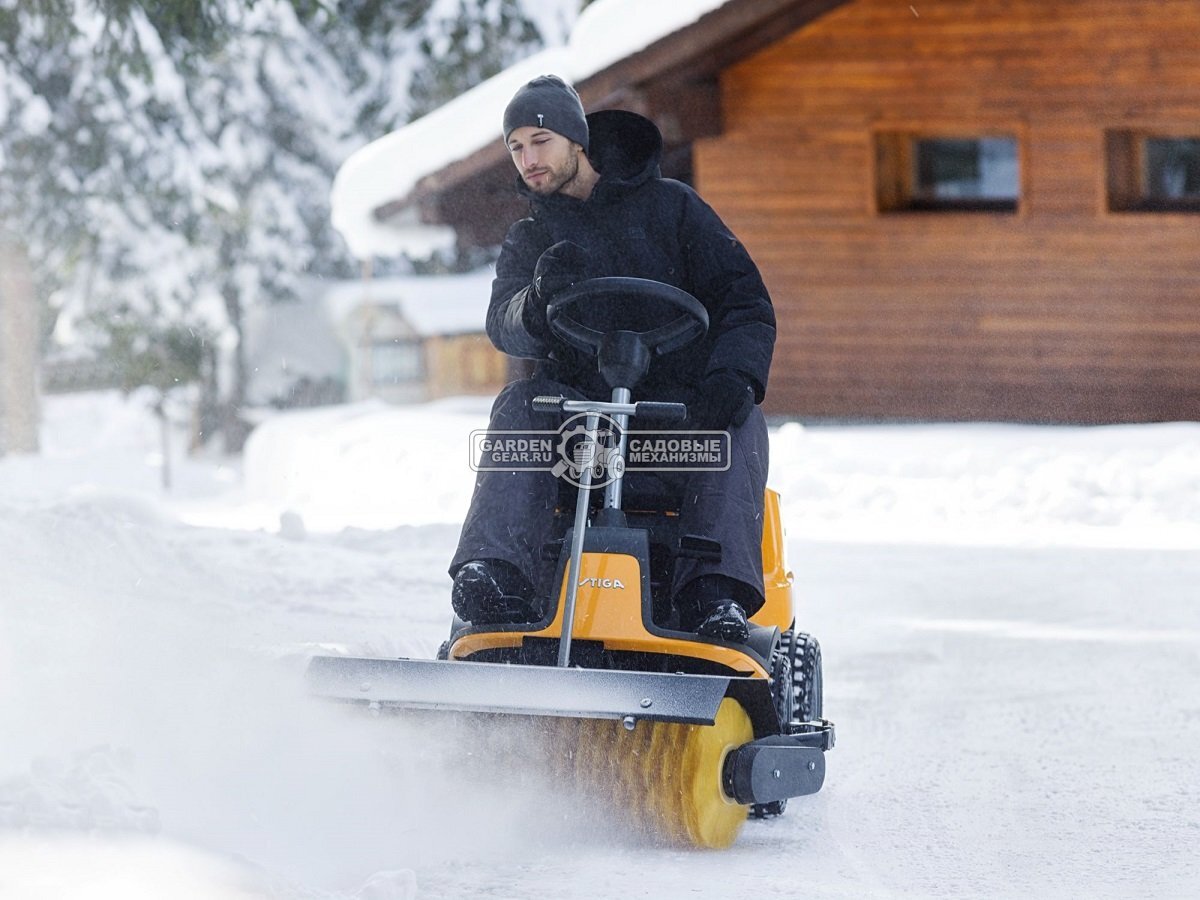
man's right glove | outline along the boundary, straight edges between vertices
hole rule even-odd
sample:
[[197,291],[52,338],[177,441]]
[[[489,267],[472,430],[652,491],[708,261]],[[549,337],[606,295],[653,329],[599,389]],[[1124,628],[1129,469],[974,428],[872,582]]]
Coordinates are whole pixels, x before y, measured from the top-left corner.
[[732,426],[738,426],[746,421],[755,403],[755,393],[747,377],[732,369],[721,369],[705,376],[697,387],[695,396],[688,405],[688,426],[695,430],[724,430]]
[[549,332],[546,314],[548,304],[555,294],[586,278],[588,257],[585,248],[573,242],[565,240],[553,244],[541,254],[535,266],[533,281],[522,309],[522,320],[526,330],[535,335],[548,336]]

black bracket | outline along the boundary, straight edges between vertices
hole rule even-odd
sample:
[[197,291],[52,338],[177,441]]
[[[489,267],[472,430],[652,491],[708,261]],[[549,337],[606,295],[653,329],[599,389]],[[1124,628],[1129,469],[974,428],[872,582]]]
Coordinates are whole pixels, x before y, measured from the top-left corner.
[[818,792],[823,785],[825,774],[825,754],[818,748],[797,744],[791,736],[775,735],[744,744],[728,755],[723,772],[723,785],[726,794],[739,804],[762,804]]

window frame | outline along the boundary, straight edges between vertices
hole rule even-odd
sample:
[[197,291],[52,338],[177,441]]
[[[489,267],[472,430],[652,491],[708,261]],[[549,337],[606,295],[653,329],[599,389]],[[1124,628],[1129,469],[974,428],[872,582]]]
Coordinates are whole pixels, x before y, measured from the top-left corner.
[[[873,168],[870,188],[872,208],[876,215],[980,215],[1023,216],[1026,210],[1027,186],[1026,136],[1024,126],[1010,123],[961,124],[934,126],[877,125],[872,129],[871,140]],[[939,140],[958,140],[979,141],[990,138],[999,138],[1012,141],[1016,149],[1016,196],[1012,199],[972,198],[953,198],[933,199],[922,197],[917,189],[917,146],[920,141]]]
[[[398,336],[390,338],[375,337],[368,345],[371,387],[376,388],[385,388],[400,387],[423,384],[427,380],[428,370],[424,341],[417,336],[405,337]],[[411,352],[412,374],[402,378],[394,378],[381,372],[381,368],[393,371],[396,367],[380,366],[380,362],[385,363],[391,362],[386,357],[400,358],[407,351]]]
[[1106,128],[1103,133],[1103,161],[1105,185],[1105,210],[1117,214],[1140,213],[1155,215],[1174,214],[1192,215],[1200,212],[1200,195],[1176,200],[1150,197],[1148,192],[1147,143],[1151,140],[1187,140],[1200,141],[1200,129],[1195,126],[1132,126]]

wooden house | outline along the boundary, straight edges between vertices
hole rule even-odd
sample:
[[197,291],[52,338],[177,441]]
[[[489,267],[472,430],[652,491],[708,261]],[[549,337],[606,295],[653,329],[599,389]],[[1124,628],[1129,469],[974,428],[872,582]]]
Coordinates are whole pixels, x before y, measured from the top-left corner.
[[460,394],[495,394],[506,382],[506,358],[490,343],[483,328],[493,273],[487,270],[466,275],[397,277],[311,284],[298,301],[256,308],[247,319],[248,354],[252,371],[248,397],[256,405],[301,406],[376,398],[395,403],[419,402]]
[[[1200,0],[732,0],[575,83],[589,110],[617,106],[646,113],[661,126],[668,146],[663,173],[692,183],[747,245],[762,270],[778,312],[778,342],[766,406],[769,412],[811,417],[1100,423],[1200,419]],[[513,171],[499,139],[422,178],[403,198],[379,196],[378,219],[418,211],[422,221],[452,226],[465,244],[494,245],[525,206],[512,194]]]
[[493,394],[506,382],[506,359],[485,336],[484,323],[492,274],[487,271],[468,275],[387,278],[347,283],[330,290],[324,298],[345,351],[347,399],[354,400],[376,397],[389,402],[418,402],[459,394]]

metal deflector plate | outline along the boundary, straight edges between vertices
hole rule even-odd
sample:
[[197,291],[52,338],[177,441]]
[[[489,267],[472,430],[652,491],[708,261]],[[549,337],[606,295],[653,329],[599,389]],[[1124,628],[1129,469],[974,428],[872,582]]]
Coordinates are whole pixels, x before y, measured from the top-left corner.
[[324,698],[406,709],[495,713],[520,715],[610,719],[639,719],[712,725],[731,678],[720,676],[668,674],[433,660],[314,657],[309,664],[306,677],[312,694]]

